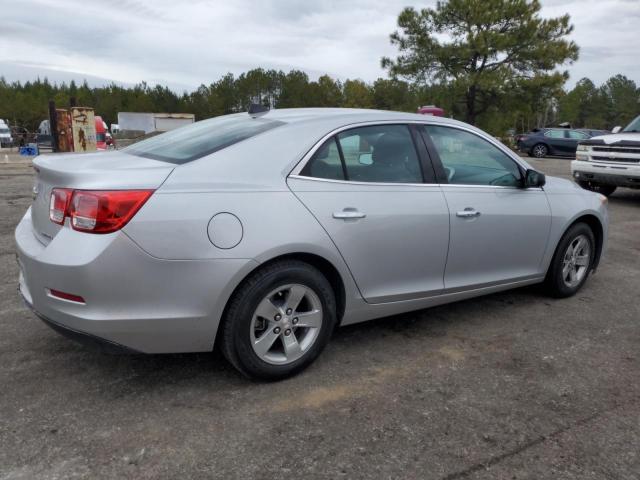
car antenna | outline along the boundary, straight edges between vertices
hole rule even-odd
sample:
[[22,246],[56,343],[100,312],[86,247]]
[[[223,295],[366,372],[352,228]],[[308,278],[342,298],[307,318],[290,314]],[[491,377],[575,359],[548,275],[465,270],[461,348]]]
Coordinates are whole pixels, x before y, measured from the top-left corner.
[[265,114],[270,111],[270,108],[266,106],[260,104],[252,103],[249,108],[248,112],[251,117],[255,118],[264,114]]

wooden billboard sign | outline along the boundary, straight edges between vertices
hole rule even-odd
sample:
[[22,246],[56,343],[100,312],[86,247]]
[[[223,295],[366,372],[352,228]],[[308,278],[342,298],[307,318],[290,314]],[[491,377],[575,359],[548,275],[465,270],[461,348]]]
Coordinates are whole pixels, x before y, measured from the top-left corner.
[[71,126],[73,137],[73,151],[78,152],[93,152],[97,151],[96,140],[95,117],[93,108],[79,107],[72,107],[70,110]]

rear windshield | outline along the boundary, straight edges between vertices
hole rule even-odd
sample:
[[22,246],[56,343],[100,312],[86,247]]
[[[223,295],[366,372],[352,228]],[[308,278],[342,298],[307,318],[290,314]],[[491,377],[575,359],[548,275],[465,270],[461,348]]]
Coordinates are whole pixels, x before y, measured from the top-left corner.
[[123,149],[125,153],[177,164],[182,164],[202,157],[284,124],[284,122],[259,118],[253,118],[246,114],[241,115],[223,116],[201,121],[187,126],[176,129],[140,142]]

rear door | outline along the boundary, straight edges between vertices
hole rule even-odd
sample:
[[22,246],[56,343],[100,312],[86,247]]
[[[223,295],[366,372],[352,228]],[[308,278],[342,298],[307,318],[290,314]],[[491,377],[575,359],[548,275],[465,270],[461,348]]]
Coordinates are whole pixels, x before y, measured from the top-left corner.
[[443,290],[443,277],[449,238],[449,213],[442,191],[434,181],[434,170],[427,158],[425,145],[412,128],[402,123],[364,126],[345,130],[330,137],[315,151],[298,174],[291,175],[288,180],[289,187],[319,221],[328,233],[346,262],[365,300],[372,303],[389,302],[434,295]]
[[458,290],[488,286],[496,284],[528,279],[539,276],[551,224],[550,208],[544,191],[540,188],[521,188],[523,169],[499,147],[474,132],[456,127],[428,125],[423,131],[437,170],[444,169],[442,188],[450,210],[450,241],[444,281],[444,287],[448,290]]

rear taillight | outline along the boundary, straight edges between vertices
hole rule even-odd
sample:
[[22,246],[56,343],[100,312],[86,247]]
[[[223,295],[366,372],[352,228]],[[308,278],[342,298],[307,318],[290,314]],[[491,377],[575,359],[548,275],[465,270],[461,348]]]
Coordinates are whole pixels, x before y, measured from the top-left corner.
[[[72,228],[78,231],[103,234],[117,231],[126,225],[152,194],[153,190],[90,191],[85,190],[74,190],[71,194],[61,221],[56,221],[51,214],[51,220],[63,225],[65,216],[70,218]],[[54,195],[52,191],[51,204],[51,211],[54,211]],[[58,219],[59,215],[54,218]]]
[[65,218],[67,214],[71,198],[73,191],[70,189],[58,188],[54,188],[51,193],[50,202],[50,220],[55,223],[60,225],[64,224]]

